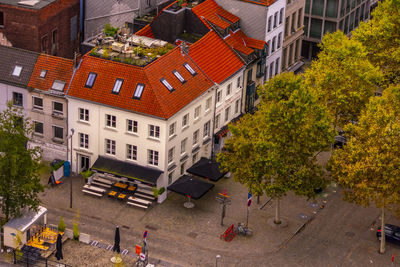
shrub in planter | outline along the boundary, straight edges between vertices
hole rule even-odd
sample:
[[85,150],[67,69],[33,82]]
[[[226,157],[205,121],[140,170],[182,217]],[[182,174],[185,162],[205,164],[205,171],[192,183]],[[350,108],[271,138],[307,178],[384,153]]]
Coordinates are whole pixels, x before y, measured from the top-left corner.
[[158,192],[159,195],[163,194],[165,191],[165,187],[161,187]]
[[64,222],[63,216],[61,216],[60,219],[58,226],[58,231],[61,232],[65,232],[66,226]]
[[64,165],[64,161],[61,161],[57,162],[55,164],[51,164],[50,168],[52,172],[57,170],[63,166]]
[[75,240],[79,240],[79,227],[77,222],[74,222],[73,225],[73,239]]
[[153,188],[153,193],[155,198],[158,198],[159,192],[160,191],[156,188]]
[[87,170],[80,173],[84,178],[86,182],[87,181],[89,177],[93,175],[94,173],[94,172],[90,170]]

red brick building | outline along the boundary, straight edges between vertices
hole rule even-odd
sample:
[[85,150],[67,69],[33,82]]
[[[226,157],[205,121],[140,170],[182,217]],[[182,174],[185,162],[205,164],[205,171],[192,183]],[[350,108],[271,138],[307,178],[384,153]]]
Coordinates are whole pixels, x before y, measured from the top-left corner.
[[78,0],[0,0],[0,30],[8,40],[15,47],[38,52],[69,58],[73,58],[74,52],[78,51],[79,43],[79,23],[80,1]]

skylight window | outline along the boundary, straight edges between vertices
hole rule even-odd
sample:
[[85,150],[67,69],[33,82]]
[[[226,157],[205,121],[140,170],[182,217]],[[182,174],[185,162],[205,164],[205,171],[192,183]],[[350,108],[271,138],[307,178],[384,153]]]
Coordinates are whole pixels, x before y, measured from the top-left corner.
[[182,75],[177,71],[175,70],[174,69],[173,73],[178,79],[181,83],[182,83],[186,82]]
[[97,74],[92,72],[90,72],[87,79],[85,86],[85,87],[92,88],[94,84],[95,80],[97,76]]
[[114,86],[112,90],[112,93],[117,94],[119,93],[123,83],[123,79],[116,79]]
[[197,74],[193,68],[187,63],[185,63],[183,64],[186,69],[190,72],[190,74],[194,75],[193,76]]
[[61,81],[56,80],[55,79],[51,88],[52,89],[59,91],[63,91],[66,83]]
[[160,83],[164,83],[163,84],[170,92],[174,91],[174,89],[165,78],[162,78],[160,81],[162,82]]
[[47,74],[47,70],[41,70],[39,78],[40,77],[41,78],[45,78],[46,74]]
[[144,90],[145,85],[140,83],[138,83],[135,91],[133,97],[135,99],[140,99]]
[[22,66],[20,66],[16,65],[14,68],[12,75],[15,76],[19,77],[21,73],[22,69]]

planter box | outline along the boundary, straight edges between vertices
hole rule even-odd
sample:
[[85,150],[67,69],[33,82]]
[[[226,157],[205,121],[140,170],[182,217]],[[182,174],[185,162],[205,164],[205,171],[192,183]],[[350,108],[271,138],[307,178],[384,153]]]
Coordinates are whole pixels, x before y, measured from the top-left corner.
[[57,181],[64,176],[64,166],[61,166],[58,170],[54,171],[53,170],[53,175],[56,181]]
[[158,194],[157,203],[161,203],[165,201],[167,197],[167,189],[166,191],[159,195]]

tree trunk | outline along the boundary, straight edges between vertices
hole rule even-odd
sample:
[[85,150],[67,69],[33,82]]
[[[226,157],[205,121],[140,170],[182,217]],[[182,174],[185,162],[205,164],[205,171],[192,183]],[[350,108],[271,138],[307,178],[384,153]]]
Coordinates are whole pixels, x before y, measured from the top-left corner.
[[384,212],[384,206],[382,207],[381,222],[381,234],[380,251],[378,251],[382,254],[386,253],[385,252],[385,229]]
[[280,200],[278,197],[276,200],[276,209],[274,222],[275,224],[279,224],[281,223],[280,216]]

